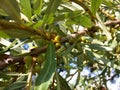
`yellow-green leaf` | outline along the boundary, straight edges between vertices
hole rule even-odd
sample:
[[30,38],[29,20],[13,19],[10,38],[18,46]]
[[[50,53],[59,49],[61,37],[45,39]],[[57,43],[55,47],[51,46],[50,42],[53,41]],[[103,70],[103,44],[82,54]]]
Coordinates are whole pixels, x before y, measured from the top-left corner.
[[30,19],[32,15],[32,11],[31,13],[32,9],[31,11],[31,5],[30,0],[20,0],[20,4],[21,8],[23,14],[29,18],[27,19]]
[[95,15],[97,11],[99,8],[99,7],[103,0],[91,0],[91,10],[93,14],[94,15]]
[[34,9],[34,13],[38,15],[40,14],[43,4],[43,0],[34,0],[34,4],[33,5]]

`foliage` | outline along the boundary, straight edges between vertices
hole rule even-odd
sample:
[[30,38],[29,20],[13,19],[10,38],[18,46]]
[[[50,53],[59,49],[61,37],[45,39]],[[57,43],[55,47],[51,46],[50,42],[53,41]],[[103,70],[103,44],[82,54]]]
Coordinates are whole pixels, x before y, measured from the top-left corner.
[[[119,75],[120,69],[119,71],[120,59],[120,26],[119,28],[120,22],[120,17],[119,8],[120,0],[60,0],[0,0],[0,89],[7,90],[21,90],[23,89],[28,90],[32,90],[33,87],[36,90],[80,90],[83,88],[86,90],[103,90],[108,88],[106,84],[109,76],[111,81],[114,77],[114,76]],[[82,75],[82,72],[85,67],[87,67],[91,70],[89,75]],[[113,76],[110,76],[111,72],[111,68],[115,69],[116,74]],[[73,78],[75,78],[74,83],[70,83]],[[35,76],[38,77],[35,79],[31,79]],[[98,74],[91,75],[96,72]],[[71,71],[75,71],[74,73]]]

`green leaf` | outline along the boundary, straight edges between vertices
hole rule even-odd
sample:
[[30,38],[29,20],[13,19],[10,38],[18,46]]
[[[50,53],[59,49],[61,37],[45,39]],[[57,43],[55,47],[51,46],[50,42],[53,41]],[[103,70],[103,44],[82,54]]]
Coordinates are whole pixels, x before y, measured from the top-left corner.
[[0,30],[0,37],[6,38],[10,38],[11,37],[4,32],[5,31]]
[[11,77],[5,74],[1,73],[0,74],[0,78],[3,80],[10,80]]
[[108,41],[112,39],[111,33],[109,31],[107,27],[106,27],[98,14],[97,12],[96,16],[99,22],[98,21],[99,26],[103,31],[103,32],[106,36]]
[[20,17],[20,10],[18,4],[16,0],[0,0],[0,8],[1,8],[13,19],[18,23],[20,23],[21,22]]
[[44,21],[40,20],[39,21],[33,24],[32,27],[35,28],[41,27],[43,22]]
[[103,2],[107,7],[111,8],[115,7],[115,3],[112,3],[115,1],[111,0],[103,0]]
[[86,54],[86,56],[92,63],[94,59],[94,56],[92,52],[93,51],[87,50],[85,50]]
[[47,8],[46,12],[43,19],[43,26],[45,23],[49,23],[49,22],[56,11],[61,2],[61,0],[50,0],[50,1]]
[[7,72],[3,73],[4,75],[11,76],[27,76],[29,74],[23,74],[16,72]]
[[119,43],[120,39],[120,31],[117,31],[116,35],[116,39]]
[[64,51],[59,54],[61,56],[65,56],[69,54],[74,47],[76,45],[74,44],[68,48]]
[[104,75],[106,73],[107,69],[107,67],[105,66],[102,71],[100,75]]
[[81,25],[87,28],[93,27],[92,26],[93,24],[91,20],[88,16],[84,15],[81,15],[78,13],[77,12],[75,16],[74,13],[72,18],[71,16],[71,18],[67,20],[66,24],[69,25],[78,24],[76,25]]
[[112,51],[112,48],[108,47],[98,44],[91,44],[90,43],[89,48],[97,50],[99,50],[104,51],[102,50],[107,51]]
[[95,15],[99,8],[99,7],[103,0],[91,0],[91,10],[93,14],[94,15]]
[[27,81],[23,81],[19,82],[16,82],[11,84],[4,88],[4,90],[18,90],[24,88],[27,83],[25,82]]
[[84,59],[84,54],[82,53],[79,55],[78,55],[77,59],[78,57],[77,61],[77,65],[78,67],[82,67],[84,64],[83,65]]
[[8,14],[2,9],[0,9],[0,15],[4,16],[8,16]]
[[48,46],[47,52],[46,55],[46,60],[43,68],[40,74],[39,73],[35,83],[35,90],[47,90],[51,81],[52,81],[54,72],[56,71],[56,61],[55,57],[56,59],[55,51],[55,47],[53,43],[51,41]]
[[28,31],[16,29],[10,29],[8,30],[0,30],[0,37],[7,38],[25,38],[35,35],[33,33]]
[[55,29],[58,34],[58,35],[62,36],[66,36],[66,34],[61,30],[59,25],[57,24],[58,25],[54,25],[53,28],[55,28]]
[[29,18],[27,19],[31,19],[32,14],[31,10],[32,12],[31,7],[31,5],[30,0],[20,0],[20,4],[23,14]]
[[43,4],[43,0],[35,0],[33,1],[34,13],[38,15],[42,12],[41,11]]
[[80,24],[85,27],[88,28],[92,27],[93,24],[91,20],[89,19],[91,18],[86,17],[88,16],[82,15],[80,17]]
[[57,73],[56,72],[57,85],[57,90],[71,90],[71,89],[68,84],[66,80],[61,76]]

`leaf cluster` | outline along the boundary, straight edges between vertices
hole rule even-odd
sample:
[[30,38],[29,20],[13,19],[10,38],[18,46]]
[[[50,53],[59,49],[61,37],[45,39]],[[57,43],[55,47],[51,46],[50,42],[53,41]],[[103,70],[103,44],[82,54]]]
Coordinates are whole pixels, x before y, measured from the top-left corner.
[[[106,84],[109,80],[105,78],[109,76],[111,81],[115,76],[119,75],[120,55],[119,56],[120,50],[120,33],[119,29],[120,21],[120,17],[119,8],[120,0],[115,0],[117,1],[111,0],[0,0],[0,89],[7,90],[23,90],[21,89],[30,90],[76,90],[76,89],[80,90],[83,88],[86,90],[99,90],[102,88],[106,89],[108,88]],[[89,74],[83,74],[85,68],[89,69]],[[111,77],[111,69],[115,69],[115,75]]]

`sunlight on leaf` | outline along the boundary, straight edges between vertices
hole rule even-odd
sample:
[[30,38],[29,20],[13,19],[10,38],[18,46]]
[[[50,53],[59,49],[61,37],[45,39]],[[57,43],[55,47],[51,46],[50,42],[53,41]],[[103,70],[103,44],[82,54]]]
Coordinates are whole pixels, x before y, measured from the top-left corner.
[[43,0],[34,0],[34,4],[33,5],[34,9],[34,13],[38,15],[41,13],[42,8],[43,4]]
[[95,15],[97,11],[99,8],[99,7],[103,0],[91,0],[91,10],[94,15]]
[[20,3],[23,14],[29,18],[30,19],[31,19],[32,13],[31,7],[30,0],[20,0]]

